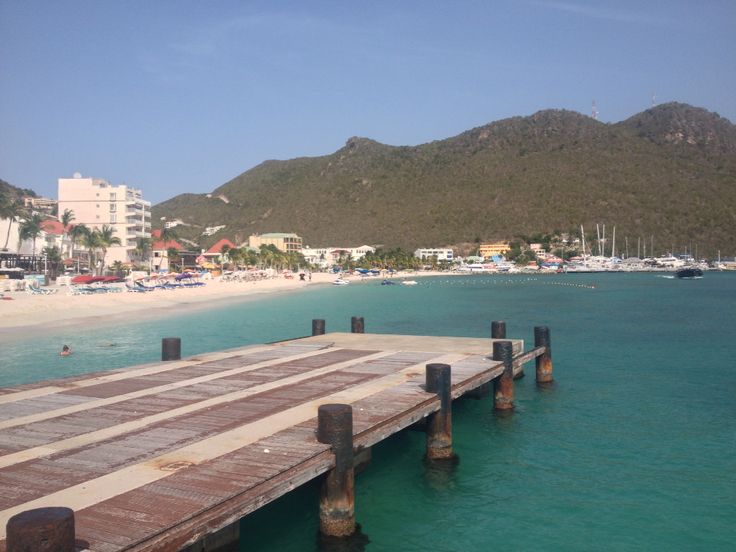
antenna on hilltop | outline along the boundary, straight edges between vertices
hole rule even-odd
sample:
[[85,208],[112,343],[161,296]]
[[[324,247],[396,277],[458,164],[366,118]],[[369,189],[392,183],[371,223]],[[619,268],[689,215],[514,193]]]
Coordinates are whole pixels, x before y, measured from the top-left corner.
[[599,111],[598,111],[595,100],[593,100],[592,105],[592,111],[591,115],[594,120],[597,120],[598,118]]

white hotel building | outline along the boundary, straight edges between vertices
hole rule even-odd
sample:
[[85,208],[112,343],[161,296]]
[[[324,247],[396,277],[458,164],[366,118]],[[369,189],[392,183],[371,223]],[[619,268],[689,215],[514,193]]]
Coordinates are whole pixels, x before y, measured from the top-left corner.
[[114,235],[120,239],[122,245],[109,247],[105,264],[117,261],[130,262],[132,253],[136,246],[138,238],[151,238],[151,203],[143,199],[141,190],[124,185],[113,186],[103,179],[83,177],[77,172],[72,178],[58,178],[58,212],[60,217],[67,208],[74,212],[74,220],[72,224],[83,224],[91,229],[100,228],[104,225],[110,225],[114,230]]
[[428,259],[432,257],[436,257],[438,261],[443,261],[452,262],[454,259],[453,250],[449,248],[436,248],[434,249],[419,249],[415,250],[414,255],[417,258],[424,260]]

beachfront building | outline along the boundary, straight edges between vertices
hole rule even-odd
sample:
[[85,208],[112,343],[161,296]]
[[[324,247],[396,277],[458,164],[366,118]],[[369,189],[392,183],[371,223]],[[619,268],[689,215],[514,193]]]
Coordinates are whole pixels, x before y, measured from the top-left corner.
[[347,260],[357,261],[363,258],[368,253],[375,253],[375,248],[367,245],[363,245],[355,248],[345,247],[311,248],[306,245],[301,251],[306,261],[312,265],[322,268],[327,268],[343,262]]
[[303,248],[301,252],[307,262],[311,265],[325,269],[330,267],[336,262],[332,255],[332,248],[311,248],[307,246]]
[[153,242],[151,246],[151,256],[150,260],[151,266],[150,268],[152,272],[165,272],[172,269],[169,256],[169,250],[175,250],[181,254],[185,249],[178,241],[174,240],[164,241],[160,239],[161,234],[161,230],[153,230]]
[[369,253],[373,254],[376,250],[375,248],[367,245],[363,245],[355,248],[349,248],[351,260],[356,261],[362,259],[365,255]]
[[510,244],[507,242],[493,242],[491,243],[483,243],[479,245],[479,255],[486,259],[491,259],[495,256],[504,255],[510,250]]
[[43,244],[41,248],[36,247],[39,251],[47,247],[57,247],[62,255],[71,251],[71,241],[65,231],[63,224],[56,220],[45,220],[41,226],[43,232],[42,236]]
[[[215,264],[222,264],[230,261],[227,251],[230,249],[235,249],[238,247],[228,239],[223,238],[216,243],[207,250],[201,253],[201,257],[207,262]],[[225,252],[222,252],[224,248]]]
[[58,212],[62,213],[68,209],[74,212],[74,224],[83,224],[91,229],[100,229],[106,224],[114,229],[114,236],[120,239],[121,245],[108,247],[106,261],[109,265],[117,261],[125,263],[132,261],[138,238],[151,238],[151,203],[143,199],[141,190],[124,185],[115,186],[102,179],[86,177],[76,172],[72,178],[58,178]]
[[303,239],[294,233],[267,233],[251,235],[248,240],[248,246],[252,248],[259,249],[261,245],[273,245],[282,252],[289,253],[301,253],[303,248],[302,243]]
[[438,262],[444,261],[449,262],[453,262],[454,258],[453,250],[449,248],[421,249],[421,248],[414,251],[414,256],[419,259],[426,260],[436,256]]

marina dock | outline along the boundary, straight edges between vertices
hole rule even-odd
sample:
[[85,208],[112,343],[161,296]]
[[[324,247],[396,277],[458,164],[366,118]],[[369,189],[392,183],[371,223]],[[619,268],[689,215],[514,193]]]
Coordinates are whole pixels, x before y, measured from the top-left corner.
[[535,346],[526,352],[522,340],[505,340],[505,325],[493,324],[493,339],[366,334],[354,318],[353,333],[323,333],[318,320],[311,337],[179,358],[180,342],[163,340],[162,362],[0,389],[0,550],[18,550],[37,539],[61,543],[47,550],[90,550],[96,552],[202,550],[206,539],[237,540],[237,520],[316,477],[324,477],[320,514],[322,531],[339,536],[350,533],[354,458],[364,458],[371,446],[426,418],[428,459],[452,456],[450,401],[469,393],[486,394],[497,410],[513,410],[513,375],[520,376],[523,363],[537,359],[537,381],[542,385],[551,382],[551,350],[547,328],[535,328]]

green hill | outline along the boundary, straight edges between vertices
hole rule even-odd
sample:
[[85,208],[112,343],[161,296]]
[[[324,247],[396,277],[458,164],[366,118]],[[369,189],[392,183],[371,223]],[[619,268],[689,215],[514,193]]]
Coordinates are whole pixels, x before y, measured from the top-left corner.
[[204,244],[226,236],[241,242],[251,233],[282,231],[299,233],[310,246],[377,244],[410,248],[448,245],[479,240],[504,239],[541,232],[566,231],[600,223],[617,227],[617,236],[633,239],[654,236],[656,250],[697,246],[702,254],[736,253],[736,126],[716,114],[679,103],[660,105],[616,124],[605,124],[571,111],[545,110],[528,117],[516,117],[481,126],[454,137],[416,146],[389,146],[364,138],[350,138],[344,147],[328,156],[264,162],[205,195],[183,194],[153,207],[153,220],[178,218],[190,225],[176,228],[185,238],[196,239],[205,226],[228,225]]
[[4,199],[14,201],[19,201],[23,196],[37,197],[37,194],[32,190],[18,188],[1,179],[0,180],[0,201]]

